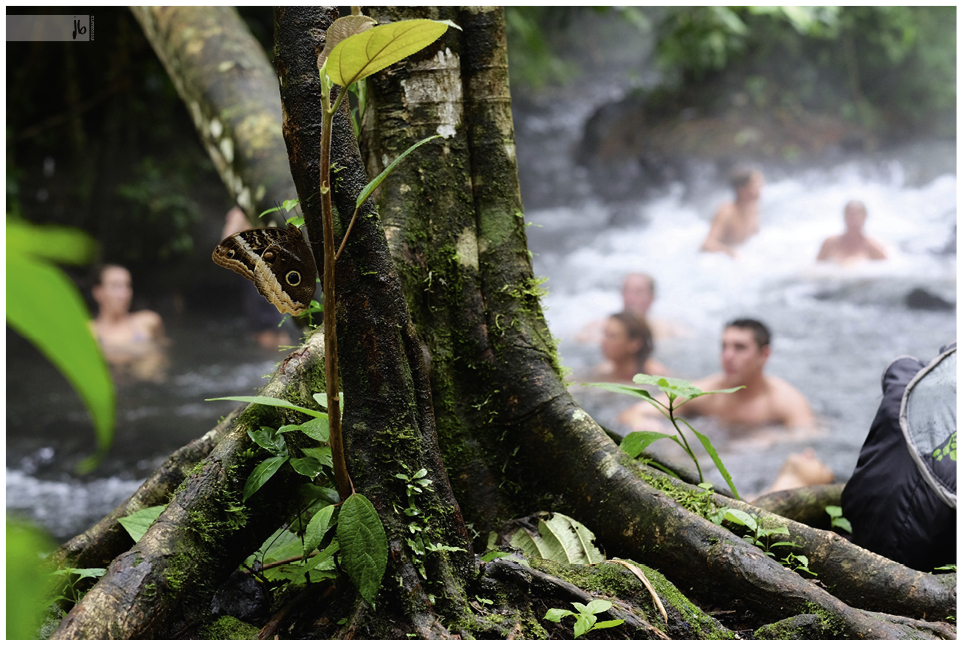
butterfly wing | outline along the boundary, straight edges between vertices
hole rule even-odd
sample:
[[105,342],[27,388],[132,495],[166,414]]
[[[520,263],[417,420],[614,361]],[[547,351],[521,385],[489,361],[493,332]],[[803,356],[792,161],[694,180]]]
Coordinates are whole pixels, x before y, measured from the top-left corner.
[[231,270],[254,282],[258,291],[282,313],[297,315],[307,309],[315,292],[317,272],[312,254],[299,229],[292,225],[287,229],[270,228],[241,231],[227,238],[216,247],[212,255],[213,262]]

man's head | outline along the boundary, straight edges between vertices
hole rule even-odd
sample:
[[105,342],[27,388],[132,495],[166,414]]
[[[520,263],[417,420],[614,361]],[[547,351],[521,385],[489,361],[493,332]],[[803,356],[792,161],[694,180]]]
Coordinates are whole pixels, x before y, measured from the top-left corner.
[[857,233],[861,232],[866,220],[867,214],[865,205],[861,201],[853,200],[848,202],[844,208],[844,219],[846,231]]
[[92,295],[101,312],[105,312],[113,314],[126,314],[129,310],[132,297],[131,275],[127,269],[121,266],[112,264],[105,264],[97,270]]
[[764,183],[764,178],[761,172],[756,168],[740,166],[735,168],[731,171],[729,176],[730,184],[737,196],[737,200],[741,202],[758,200]]
[[722,337],[721,364],[725,378],[741,383],[762,372],[770,354],[771,333],[763,323],[753,319],[741,318],[729,322],[725,326]]
[[655,281],[650,275],[642,273],[630,273],[625,277],[622,290],[623,304],[624,310],[638,314],[644,317],[647,313],[655,297]]

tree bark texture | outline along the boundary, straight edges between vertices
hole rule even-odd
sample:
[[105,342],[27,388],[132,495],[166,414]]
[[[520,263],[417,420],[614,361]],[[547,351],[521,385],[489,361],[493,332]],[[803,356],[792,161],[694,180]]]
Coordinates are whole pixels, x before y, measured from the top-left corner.
[[[374,204],[370,200],[363,208],[336,267],[338,345],[345,402],[343,430],[345,450],[354,488],[372,501],[384,524],[391,550],[387,572],[399,578],[383,580],[378,615],[391,620],[398,629],[414,629],[424,638],[439,635],[434,610],[451,613],[465,607],[464,582],[474,573],[474,562],[462,516],[449,484],[439,448],[423,348],[415,333]],[[306,197],[319,192],[319,138],[313,128],[321,107],[317,57],[324,45],[324,31],[333,18],[330,12],[321,8],[278,8],[276,15],[277,47],[275,52],[285,118],[284,131],[299,196]],[[331,160],[332,197],[339,215],[347,219],[368,179],[348,117],[346,104],[335,116]],[[426,468],[433,489],[418,496],[421,518],[401,514],[407,504],[406,485],[396,474],[411,474]],[[421,541],[463,550],[421,552],[409,525],[423,526]],[[317,216],[304,212],[312,242],[318,241]],[[336,224],[336,236],[342,238],[346,222]]]
[[287,166],[280,127],[281,111],[275,74],[261,47],[233,7],[154,7],[132,6],[131,10],[188,108],[202,142],[228,190],[253,224],[258,224],[257,215],[283,201],[295,198],[295,189]]
[[[277,427],[284,423],[276,407],[252,405],[243,411],[210,454],[196,465],[174,494],[170,503],[137,544],[113,560],[104,576],[65,617],[51,639],[108,639],[175,638],[208,614],[215,589],[275,530],[293,516],[298,507],[297,488],[305,479],[286,465],[246,502],[242,502],[242,492],[246,479],[266,454],[249,438],[247,431],[265,424]],[[312,393],[317,391],[324,351],[318,334],[286,359],[260,394],[280,398],[308,407],[313,405]],[[314,441],[300,435],[288,437],[289,448],[296,454],[299,446],[315,446]]]

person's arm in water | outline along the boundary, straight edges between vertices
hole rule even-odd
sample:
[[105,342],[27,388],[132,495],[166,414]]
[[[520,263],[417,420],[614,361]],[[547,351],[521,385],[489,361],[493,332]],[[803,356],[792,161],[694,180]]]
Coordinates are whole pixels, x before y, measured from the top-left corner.
[[731,246],[725,243],[725,234],[728,229],[729,222],[733,217],[734,206],[728,202],[720,208],[714,217],[708,234],[700,249],[705,252],[723,252],[733,258],[737,257],[735,249]]

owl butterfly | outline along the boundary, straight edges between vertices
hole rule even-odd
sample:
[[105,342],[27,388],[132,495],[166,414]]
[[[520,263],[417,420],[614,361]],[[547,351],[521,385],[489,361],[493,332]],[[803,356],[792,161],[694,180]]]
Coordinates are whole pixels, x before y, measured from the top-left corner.
[[211,257],[215,263],[233,271],[254,282],[258,292],[277,308],[279,312],[297,316],[307,309],[315,292],[317,272],[313,255],[299,228],[291,224],[287,229],[267,228],[245,230],[225,238],[215,249]]

